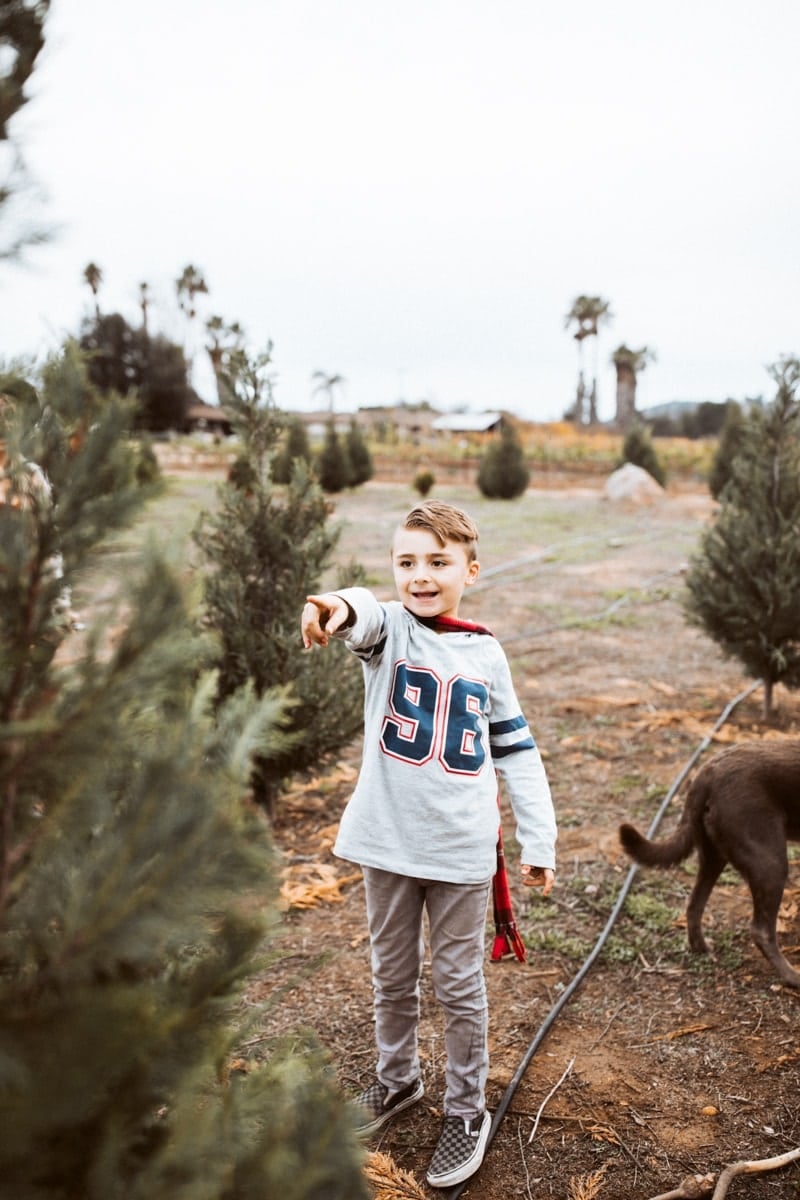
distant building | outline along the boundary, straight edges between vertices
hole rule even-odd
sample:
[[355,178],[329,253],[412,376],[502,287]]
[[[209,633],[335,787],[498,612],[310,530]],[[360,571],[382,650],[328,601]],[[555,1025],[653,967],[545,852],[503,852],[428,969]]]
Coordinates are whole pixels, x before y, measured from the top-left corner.
[[361,433],[380,441],[399,442],[410,441],[416,444],[430,438],[432,424],[437,415],[435,410],[425,407],[413,407],[398,405],[361,408],[356,412],[334,412],[332,419],[329,411],[295,413],[304,423],[311,438],[323,438],[331,419],[338,434],[347,433],[354,420]]
[[497,431],[503,423],[503,413],[494,411],[475,413],[466,412],[446,414],[438,417],[432,422],[432,427],[435,432],[450,433],[476,433],[483,434]]
[[[418,406],[399,404],[395,406],[380,406],[361,408],[355,413],[334,413],[332,418],[336,431],[341,434],[347,431],[353,421],[364,434],[380,442],[410,442],[416,445],[433,442],[442,435],[482,435],[497,431],[503,423],[503,413],[495,411],[479,413],[456,413],[442,414],[426,404]],[[322,438],[331,419],[330,411],[297,413],[304,423],[311,437]]]
[[416,405],[400,404],[395,406],[378,406],[359,409],[357,418],[360,428],[381,440],[408,441],[417,444],[430,438],[433,423],[438,413],[428,405]]
[[325,435],[329,425],[332,421],[336,434],[343,435],[348,431],[356,414],[349,412],[335,412],[331,414],[329,409],[325,410],[294,412],[289,415],[293,418],[299,418],[305,426],[308,434],[312,439],[322,439]]
[[187,406],[185,421],[185,432],[189,433],[204,432],[209,432],[219,436],[227,437],[232,435],[233,427],[229,416],[223,408],[198,402]]

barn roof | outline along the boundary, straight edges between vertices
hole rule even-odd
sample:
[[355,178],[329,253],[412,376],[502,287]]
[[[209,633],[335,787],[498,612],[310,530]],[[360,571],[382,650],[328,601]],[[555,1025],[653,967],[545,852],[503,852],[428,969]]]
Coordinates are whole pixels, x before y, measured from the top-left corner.
[[494,411],[478,413],[456,413],[446,414],[433,421],[432,428],[437,431],[448,432],[487,432],[495,428],[502,421],[502,413]]

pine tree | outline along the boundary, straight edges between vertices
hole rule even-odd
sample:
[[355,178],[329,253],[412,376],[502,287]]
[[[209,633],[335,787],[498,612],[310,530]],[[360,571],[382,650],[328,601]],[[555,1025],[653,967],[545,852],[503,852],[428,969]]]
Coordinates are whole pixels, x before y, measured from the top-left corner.
[[[31,224],[31,212],[36,204],[18,141],[10,127],[17,113],[30,99],[28,85],[45,41],[45,28],[50,0],[37,0],[36,4],[23,0],[3,0],[0,6],[0,157],[3,164],[0,188],[0,216],[4,227],[0,244],[0,260],[17,257],[26,246],[46,240],[47,232]],[[10,239],[6,228],[11,230]]]
[[107,532],[129,518],[143,494],[134,483],[123,404],[94,396],[72,350],[48,366],[41,390],[3,401],[0,422],[5,459],[0,483],[0,700],[0,1192],[16,1200],[236,1200],[279,1195],[286,1200],[365,1198],[358,1153],[342,1101],[315,1055],[272,1058],[240,1079],[229,1079],[227,1065],[243,1034],[234,1010],[268,928],[264,915],[274,893],[271,844],[265,821],[244,798],[253,755],[280,744],[283,699],[273,692],[258,700],[247,686],[214,711],[215,678],[205,670],[209,648],[192,628],[177,576],[155,552],[147,556],[138,578],[121,587],[113,637],[89,617],[85,645],[67,640],[53,613],[58,593],[88,561]]
[[295,416],[288,420],[285,437],[282,446],[275,454],[272,461],[271,475],[274,482],[282,484],[288,484],[291,478],[292,466],[295,460],[301,460],[310,466],[312,462],[312,455],[308,436],[305,424],[300,417]]
[[[307,594],[317,591],[340,534],[328,522],[328,503],[303,460],[296,460],[287,488],[276,489],[272,476],[272,459],[279,440],[281,418],[273,403],[270,381],[264,374],[270,354],[247,363],[228,381],[227,406],[241,441],[240,462],[236,477],[222,487],[215,512],[205,514],[195,536],[209,567],[205,583],[206,622],[220,637],[219,696],[223,700],[249,679],[259,696],[271,687],[292,685],[293,705],[286,725],[293,741],[286,751],[258,761],[253,784],[258,801],[270,812],[287,776],[319,761],[322,756],[349,743],[361,726],[363,696],[360,672],[343,646],[335,642],[327,655],[303,654],[299,636],[299,617]],[[359,581],[361,574],[353,567],[340,583]]]
[[712,461],[709,476],[709,489],[714,499],[719,499],[724,487],[730,478],[733,461],[739,453],[745,440],[744,415],[740,406],[731,400],[726,406],[725,419],[717,448]]
[[513,499],[523,495],[529,483],[530,472],[525,460],[524,449],[516,431],[510,423],[504,422],[501,429],[499,440],[494,440],[488,447],[481,458],[477,479],[477,485],[482,494],[488,498]]
[[693,558],[687,581],[686,613],[690,621],[701,627],[731,656],[739,659],[750,676],[764,680],[764,716],[771,715],[773,686],[777,681],[792,689],[800,686],[800,413],[796,396],[800,380],[800,360],[786,357],[771,369],[778,388],[774,402],[765,409],[753,407],[744,418],[738,452],[730,465],[730,477],[721,494],[718,515],[703,536],[699,553]]
[[374,472],[374,468],[371,453],[354,418],[349,427],[346,439],[346,448],[347,456],[350,466],[350,475],[349,486],[357,487],[371,479]]
[[624,438],[622,453],[622,464],[627,462],[639,467],[648,472],[655,481],[662,487],[666,487],[666,474],[658,458],[650,432],[647,427],[637,422],[633,425]]
[[323,446],[317,457],[316,470],[320,485],[325,492],[338,493],[351,485],[352,477],[352,468],[348,457],[347,448],[338,435],[334,424],[331,420],[327,425]]
[[421,470],[414,478],[412,486],[422,498],[426,497],[436,483],[435,475],[429,470]]

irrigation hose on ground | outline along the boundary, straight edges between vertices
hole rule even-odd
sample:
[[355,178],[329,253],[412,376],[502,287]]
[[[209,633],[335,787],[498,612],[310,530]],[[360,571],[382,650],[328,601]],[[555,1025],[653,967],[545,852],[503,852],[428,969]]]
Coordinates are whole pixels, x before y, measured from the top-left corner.
[[[590,953],[548,1014],[527,1049],[503,1095],[494,1114],[487,1143],[487,1151],[500,1127],[514,1095],[528,1067],[547,1034],[568,1002],[577,990],[596,961],[621,911],[639,868],[634,863],[629,870],[613,908],[597,941]],[[733,711],[762,684],[757,680],[731,700],[722,711],[711,731],[700,743],[673,782],[661,803],[647,833],[648,839],[653,837],[672,799],[698,759],[711,743],[713,736],[726,722]],[[446,1192],[447,1200],[457,1200],[471,1181],[467,1180]]]

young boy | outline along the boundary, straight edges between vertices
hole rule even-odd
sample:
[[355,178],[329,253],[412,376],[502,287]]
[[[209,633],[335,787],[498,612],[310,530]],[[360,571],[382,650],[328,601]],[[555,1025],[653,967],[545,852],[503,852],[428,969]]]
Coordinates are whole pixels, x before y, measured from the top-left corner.
[[300,625],[305,648],[327,645],[331,636],[339,636],[362,661],[365,681],[365,735],[361,772],[341,822],[334,853],[363,867],[370,936],[378,1060],[376,1080],[356,1098],[362,1114],[361,1132],[369,1135],[423,1096],[417,1039],[423,944],[423,910],[427,910],[434,991],[444,1010],[446,1061],[443,1129],[426,1177],[433,1187],[448,1188],[474,1175],[483,1159],[492,1121],[485,1107],[488,1013],[483,967],[487,906],[495,867],[499,819],[496,770],[504,777],[517,823],[524,883],[549,893],[554,881],[555,820],[548,783],[540,756],[518,704],[504,651],[487,629],[458,620],[462,593],[478,579],[477,528],[465,512],[439,501],[425,501],[411,511],[392,539],[392,568],[399,601],[381,603],[364,587],[307,597]]

